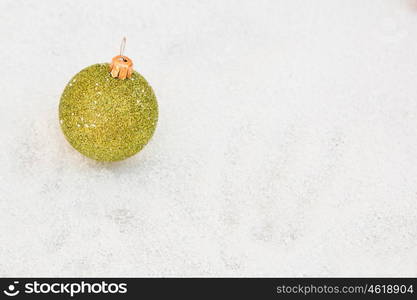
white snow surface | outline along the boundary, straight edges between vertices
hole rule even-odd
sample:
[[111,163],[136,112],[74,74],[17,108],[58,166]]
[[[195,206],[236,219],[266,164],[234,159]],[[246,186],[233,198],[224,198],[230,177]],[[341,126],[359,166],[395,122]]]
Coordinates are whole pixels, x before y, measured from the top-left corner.
[[[0,0],[0,48],[2,76],[0,92],[0,276],[402,276],[417,276],[417,1],[399,0],[162,1],[52,1],[34,1]],[[145,149],[133,158],[117,163],[98,163],[82,156],[69,145],[60,130],[57,111],[61,92],[72,76],[87,65],[109,61],[117,54],[122,36],[127,36],[126,55],[134,60],[136,69],[150,82],[158,98],[160,113],[156,134]]]

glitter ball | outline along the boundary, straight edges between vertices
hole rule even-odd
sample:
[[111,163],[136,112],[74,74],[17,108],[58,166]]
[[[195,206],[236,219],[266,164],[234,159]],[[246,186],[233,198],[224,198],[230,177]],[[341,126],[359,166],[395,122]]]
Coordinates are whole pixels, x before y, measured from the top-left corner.
[[59,109],[59,117],[62,130],[66,138],[73,147],[81,153],[90,158],[100,161],[116,161],[125,159],[139,152],[148,142],[154,133],[158,117],[158,104],[152,88],[140,74],[134,71],[131,79],[122,80],[117,78],[112,78],[109,72],[109,65],[105,63],[90,66],[82,70],[72,78],[62,94]]

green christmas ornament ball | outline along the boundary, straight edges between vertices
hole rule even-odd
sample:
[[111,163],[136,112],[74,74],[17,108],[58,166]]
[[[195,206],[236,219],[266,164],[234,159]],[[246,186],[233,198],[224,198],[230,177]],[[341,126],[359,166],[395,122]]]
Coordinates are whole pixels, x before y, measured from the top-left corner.
[[158,117],[158,104],[154,93],[151,87],[139,73],[133,71],[130,78],[123,79],[111,77],[109,63],[91,65],[81,71],[73,77],[63,91],[59,106],[59,117],[63,133],[70,144],[81,153],[88,157],[98,161],[116,161],[125,159],[139,152],[149,141],[155,130]]

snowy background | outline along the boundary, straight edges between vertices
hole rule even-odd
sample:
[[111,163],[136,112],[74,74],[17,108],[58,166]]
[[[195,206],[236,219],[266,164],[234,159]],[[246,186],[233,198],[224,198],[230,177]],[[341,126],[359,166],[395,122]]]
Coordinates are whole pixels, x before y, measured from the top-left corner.
[[[13,1],[0,0],[0,47],[2,76],[0,93],[0,276],[417,276],[417,1],[408,0],[234,1]],[[143,74],[154,88],[160,105],[160,116],[157,130],[150,144],[135,157],[118,163],[104,164],[87,159],[71,148],[60,131],[57,112],[60,96],[69,79],[83,68],[94,63],[107,62],[118,53],[122,36],[127,36],[126,55],[134,60],[136,70]]]

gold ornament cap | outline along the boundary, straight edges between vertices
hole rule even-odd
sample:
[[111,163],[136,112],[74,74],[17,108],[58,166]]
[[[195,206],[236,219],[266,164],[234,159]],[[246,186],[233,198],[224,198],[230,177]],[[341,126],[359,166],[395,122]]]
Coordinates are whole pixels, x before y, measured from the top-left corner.
[[113,78],[118,78],[123,80],[127,78],[131,78],[133,70],[133,61],[129,58],[128,57],[123,55],[124,50],[126,42],[126,38],[123,38],[120,49],[120,55],[115,56],[112,60],[111,64],[110,65],[110,73]]

